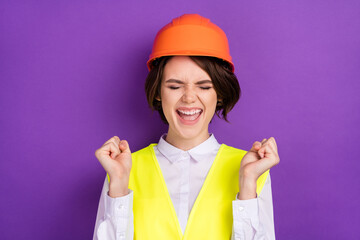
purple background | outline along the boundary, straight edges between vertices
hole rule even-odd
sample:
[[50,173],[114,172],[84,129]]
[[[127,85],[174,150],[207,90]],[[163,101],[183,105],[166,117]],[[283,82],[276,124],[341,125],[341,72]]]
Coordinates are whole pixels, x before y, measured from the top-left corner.
[[281,162],[271,170],[274,207],[275,227],[277,239],[359,239],[359,161],[356,152],[359,148],[360,96],[360,1],[219,1],[118,1],[25,1],[3,1],[0,5],[0,134],[1,138],[0,183],[1,202],[0,217],[1,239],[88,239],[92,237],[99,197],[105,173],[93,154],[105,141],[115,135],[128,140],[133,152],[157,140],[167,130],[156,113],[152,113],[147,106],[144,91],[144,81],[147,74],[146,63],[156,32],[173,18],[186,13],[198,13],[210,19],[227,33],[235,67],[243,94],[238,104],[229,116],[231,124],[215,119],[209,128],[220,142],[247,150],[254,141],[273,136],[277,140]]

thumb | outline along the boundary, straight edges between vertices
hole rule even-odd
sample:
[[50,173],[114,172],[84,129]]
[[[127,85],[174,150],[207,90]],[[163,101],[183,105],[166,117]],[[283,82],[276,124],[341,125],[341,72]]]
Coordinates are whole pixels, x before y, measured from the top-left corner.
[[249,151],[249,152],[253,152],[258,153],[258,151],[261,147],[262,145],[259,141],[255,141],[252,146],[252,147]]
[[131,153],[129,145],[127,141],[126,140],[122,140],[121,142],[120,140],[119,149],[120,149],[122,153]]

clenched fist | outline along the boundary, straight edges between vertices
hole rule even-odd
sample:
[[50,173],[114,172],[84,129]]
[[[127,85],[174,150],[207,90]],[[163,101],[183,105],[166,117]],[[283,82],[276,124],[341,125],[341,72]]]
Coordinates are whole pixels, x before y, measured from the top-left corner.
[[257,141],[254,142],[252,147],[243,158],[241,162],[240,170],[239,175],[239,186],[240,188],[239,199],[248,199],[256,197],[256,182],[258,178],[266,171],[280,162],[276,141],[273,137],[269,137],[271,138],[261,140],[261,142]]
[[110,179],[109,190],[109,197],[119,197],[128,194],[128,187],[130,172],[132,164],[131,153],[128,142],[125,140],[120,140],[118,136],[114,136],[103,144],[100,148],[95,151],[95,155],[105,170],[109,175]]

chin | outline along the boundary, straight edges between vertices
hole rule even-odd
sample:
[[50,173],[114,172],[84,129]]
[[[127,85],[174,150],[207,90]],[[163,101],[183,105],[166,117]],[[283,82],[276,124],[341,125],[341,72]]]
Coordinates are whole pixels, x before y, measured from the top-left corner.
[[199,129],[178,129],[178,132],[182,138],[187,139],[193,139],[197,137],[201,134],[201,130]]
[[173,129],[181,138],[191,140],[189,139],[194,139],[198,137],[204,133],[205,131],[207,134],[208,127],[208,123],[207,125],[203,122],[202,121],[203,119],[196,124],[194,125],[184,125],[178,122],[175,123],[174,125],[175,125]]

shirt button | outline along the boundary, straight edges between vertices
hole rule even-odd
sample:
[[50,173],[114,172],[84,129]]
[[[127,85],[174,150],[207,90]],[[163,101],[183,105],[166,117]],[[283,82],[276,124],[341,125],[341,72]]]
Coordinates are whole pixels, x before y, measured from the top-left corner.
[[243,211],[244,209],[244,207],[240,206],[238,208],[239,211]]
[[120,204],[118,207],[119,210],[122,210],[126,207],[122,204]]
[[120,239],[124,239],[125,238],[125,234],[124,233],[120,233],[119,235]]

